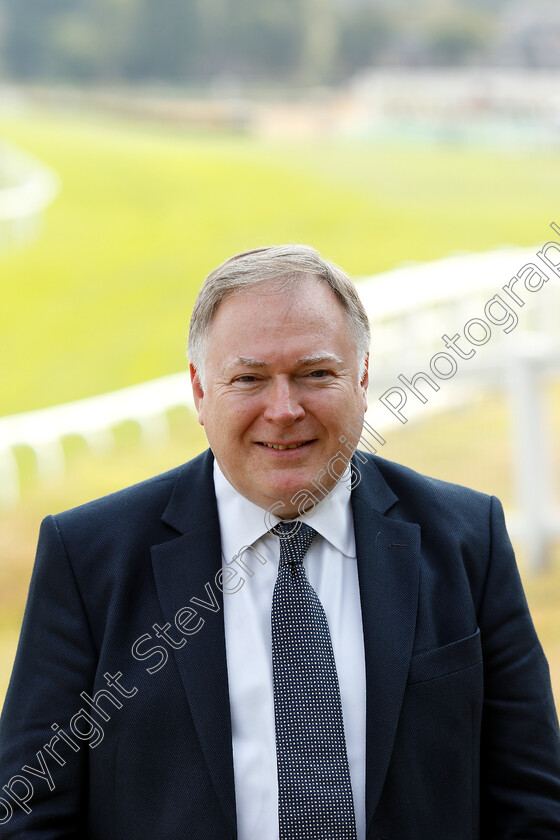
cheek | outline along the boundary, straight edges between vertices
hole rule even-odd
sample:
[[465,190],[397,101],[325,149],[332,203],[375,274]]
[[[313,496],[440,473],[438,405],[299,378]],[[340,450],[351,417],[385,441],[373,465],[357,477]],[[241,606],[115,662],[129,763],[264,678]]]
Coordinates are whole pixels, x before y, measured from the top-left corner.
[[259,409],[253,400],[247,399],[243,400],[235,399],[226,399],[218,402],[213,406],[212,419],[214,431],[219,435],[221,439],[238,439],[250,428],[252,424],[259,415]]
[[358,400],[358,393],[348,390],[342,393],[331,391],[321,395],[322,399],[316,402],[310,409],[314,415],[327,430],[338,436],[348,425],[354,422],[356,416],[358,405],[362,405]]
[[[355,440],[358,428],[361,428],[365,411],[362,402],[362,394],[353,393],[347,395],[346,400],[342,403],[332,406],[332,410],[328,418],[325,416],[324,423],[329,433],[329,445],[335,449],[344,449],[344,443],[348,440]],[[341,442],[340,437],[346,439]]]

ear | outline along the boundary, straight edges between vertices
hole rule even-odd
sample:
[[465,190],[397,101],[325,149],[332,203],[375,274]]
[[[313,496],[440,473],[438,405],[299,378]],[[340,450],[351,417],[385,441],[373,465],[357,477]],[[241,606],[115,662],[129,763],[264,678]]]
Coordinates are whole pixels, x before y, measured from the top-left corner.
[[365,356],[364,371],[360,384],[360,387],[362,391],[364,404],[364,411],[367,411],[368,406],[367,397],[368,388],[369,382],[369,353]]
[[198,372],[192,363],[189,363],[189,369],[192,389],[194,401],[197,412],[200,425],[204,426],[203,415],[203,407],[204,393]]

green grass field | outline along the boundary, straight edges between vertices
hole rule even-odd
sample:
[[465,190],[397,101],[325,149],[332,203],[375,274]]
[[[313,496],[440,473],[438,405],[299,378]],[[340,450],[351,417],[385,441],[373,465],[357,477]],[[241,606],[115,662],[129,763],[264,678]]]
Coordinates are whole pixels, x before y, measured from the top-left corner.
[[43,235],[29,250],[0,256],[2,302],[0,327],[3,380],[0,395],[0,416],[109,390],[181,369],[188,317],[198,287],[208,271],[232,253],[267,242],[298,241],[311,243],[355,275],[369,274],[409,260],[429,260],[457,250],[484,250],[502,243],[529,245],[547,240],[549,223],[555,217],[560,181],[559,154],[504,154],[459,148],[386,148],[360,142],[318,141],[281,144],[240,135],[202,135],[99,116],[36,114],[0,120],[0,136],[28,150],[60,173],[63,191],[46,214]]
[[[500,244],[532,245],[549,239],[548,222],[559,219],[560,153],[511,154],[460,148],[387,148],[361,142],[340,141],[277,143],[239,135],[205,135],[100,117],[36,113],[0,121],[0,137],[19,144],[53,167],[62,179],[62,193],[46,214],[43,235],[28,250],[0,255],[2,303],[0,310],[2,378],[0,416],[98,393],[185,368],[184,343],[191,306],[202,279],[218,262],[239,250],[270,242],[297,241],[310,243],[355,275],[370,274],[410,260],[432,260],[454,251],[485,250]],[[171,443],[162,451],[144,451],[133,428],[118,429],[119,446],[111,456],[93,456],[68,442],[72,454],[67,476],[45,488],[35,484],[30,462],[23,503],[16,511],[0,516],[0,706],[11,666],[33,558],[39,522],[43,516],[129,484],[188,459],[205,446],[202,430],[185,411],[173,418]],[[390,433],[384,455],[435,475],[499,494],[510,505],[511,453],[508,448],[506,411],[493,394],[473,405]],[[560,556],[557,551],[547,574],[527,581],[530,602],[552,669],[557,696],[560,700]],[[560,389],[551,392],[551,409],[556,427],[560,426]],[[558,473],[560,456],[553,455]]]

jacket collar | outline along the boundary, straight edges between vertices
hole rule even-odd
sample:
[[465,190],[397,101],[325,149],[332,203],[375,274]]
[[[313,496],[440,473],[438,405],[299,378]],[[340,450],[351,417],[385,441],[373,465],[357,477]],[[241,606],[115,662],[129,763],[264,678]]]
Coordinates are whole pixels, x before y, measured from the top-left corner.
[[168,504],[162,516],[163,521],[177,530],[181,535],[196,531],[205,524],[217,519],[218,514],[212,474],[214,457],[212,450],[208,449],[181,467]]
[[[214,458],[212,450],[208,449],[181,467],[168,504],[162,516],[162,520],[173,527],[180,533],[185,534],[197,529],[204,523],[214,520],[218,516],[213,480],[213,464]],[[364,455],[367,459],[366,465],[355,456],[351,459],[361,480],[352,492],[352,498],[362,500],[369,508],[383,515],[398,502],[398,498],[389,486],[379,470],[372,456]]]

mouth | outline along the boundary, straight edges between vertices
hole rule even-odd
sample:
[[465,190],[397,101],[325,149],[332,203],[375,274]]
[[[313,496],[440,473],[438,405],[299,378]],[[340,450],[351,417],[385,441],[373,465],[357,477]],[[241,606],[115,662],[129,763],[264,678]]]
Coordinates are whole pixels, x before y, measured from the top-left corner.
[[284,444],[279,444],[264,442],[257,442],[259,445],[272,450],[280,451],[300,449],[304,447],[308,446],[313,443],[313,440],[306,441]]

